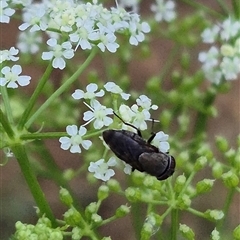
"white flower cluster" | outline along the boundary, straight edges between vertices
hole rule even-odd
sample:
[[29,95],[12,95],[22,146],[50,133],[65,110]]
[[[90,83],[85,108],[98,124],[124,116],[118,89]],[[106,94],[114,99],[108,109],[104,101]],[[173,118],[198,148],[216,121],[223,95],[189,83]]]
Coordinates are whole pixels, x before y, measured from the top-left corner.
[[171,0],[166,1],[164,0],[156,0],[156,3],[151,5],[151,9],[155,14],[155,19],[157,22],[161,22],[164,21],[169,22],[173,21],[176,17],[175,6],[175,2]]
[[[230,17],[221,23],[215,25],[210,28],[205,29],[202,35],[203,42],[207,43],[212,45],[207,52],[201,52],[199,55],[199,61],[203,63],[202,68],[204,72],[207,79],[213,83],[218,84],[224,79],[227,80],[233,80],[237,79],[240,72],[240,21]],[[216,45],[220,43],[220,48]]]
[[[18,88],[19,84],[21,86],[26,86],[30,83],[31,77],[26,75],[20,75],[22,71],[22,67],[19,65],[16,64],[11,67],[7,66],[1,68],[0,81],[0,86],[5,86],[8,88]],[[14,55],[17,55],[19,52],[19,50],[13,47],[12,47],[8,50],[0,50],[0,62],[1,64],[6,61],[14,62],[18,60],[20,58]]]
[[[83,113],[83,120],[87,122],[78,129],[76,125],[69,125],[66,129],[69,136],[61,137],[59,140],[61,144],[61,148],[65,150],[70,150],[71,153],[81,153],[80,145],[87,150],[93,143],[89,140],[85,140],[87,137],[87,131],[85,126],[91,122],[93,122],[93,127],[97,130],[101,129],[105,126],[107,127],[113,123],[113,119],[108,115],[113,115],[113,109],[103,105],[95,98],[103,97],[106,91],[121,98],[121,99],[128,100],[131,94],[124,93],[122,89],[118,85],[113,82],[107,82],[104,86],[104,90],[102,89],[98,90],[97,84],[91,83],[86,86],[86,91],[78,89],[71,95],[75,100],[83,99],[89,103],[83,102],[90,109]],[[132,124],[141,130],[147,129],[146,121],[152,121],[149,110],[155,110],[159,107],[152,105],[151,100],[146,95],[141,95],[131,107],[124,104],[121,104],[118,111],[124,121]],[[96,178],[107,182],[115,173],[112,169],[108,168],[116,165],[116,160],[112,156],[107,163],[103,158],[95,162],[91,162],[88,170],[93,173]],[[169,149],[168,136],[161,131],[156,134],[156,135],[152,143],[163,152],[168,152]],[[127,175],[131,173],[131,165],[125,164],[124,171]],[[122,127],[124,128],[127,126],[123,123]]]
[[49,60],[53,59],[53,67],[61,69],[65,68],[65,59],[70,59],[74,56],[74,52],[80,47],[82,50],[91,49],[96,46],[103,52],[107,50],[113,53],[120,47],[116,40],[117,40],[116,34],[122,34],[128,36],[130,45],[137,45],[145,39],[144,34],[150,32],[150,26],[145,22],[141,22],[138,14],[132,12],[130,13],[120,7],[108,9],[104,7],[95,0],[92,3],[88,2],[68,0],[45,0],[40,3],[36,2],[23,6],[23,22],[18,28],[23,31],[20,36],[18,46],[21,51],[34,53],[39,50],[38,45],[43,42],[43,35],[36,34],[42,32],[46,33],[49,37],[47,44],[50,50],[42,53],[42,60]]

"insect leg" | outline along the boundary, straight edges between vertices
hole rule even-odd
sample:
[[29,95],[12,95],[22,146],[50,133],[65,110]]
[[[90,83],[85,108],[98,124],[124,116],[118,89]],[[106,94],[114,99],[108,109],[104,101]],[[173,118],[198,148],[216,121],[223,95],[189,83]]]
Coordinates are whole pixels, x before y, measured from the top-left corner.
[[154,123],[154,119],[152,117],[152,125],[151,134],[150,138],[146,141],[150,144],[152,140],[153,140],[156,135],[156,134],[153,130]]
[[133,128],[136,130],[137,130],[138,135],[141,137],[142,137],[141,131],[136,127],[133,125],[129,123],[127,123],[118,115],[113,111],[114,115],[120,119],[124,124]]

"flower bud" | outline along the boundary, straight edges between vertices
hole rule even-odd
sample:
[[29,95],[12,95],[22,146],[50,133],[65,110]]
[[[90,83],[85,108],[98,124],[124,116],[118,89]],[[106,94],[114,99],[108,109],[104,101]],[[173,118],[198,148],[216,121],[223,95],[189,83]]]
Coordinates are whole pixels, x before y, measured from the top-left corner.
[[230,170],[231,171],[227,171],[229,172],[223,174],[222,177],[222,179],[226,187],[231,188],[237,187],[239,182],[239,179],[237,175]]
[[186,239],[193,240],[195,239],[195,234],[191,228],[185,224],[180,224],[179,229],[182,234]]
[[153,230],[154,229],[152,224],[148,222],[145,222],[142,228],[141,233],[141,240],[149,240],[152,234]]
[[129,207],[125,205],[121,205],[116,211],[115,215],[120,218],[120,217],[124,217],[126,215],[130,212],[130,207]]
[[191,204],[191,200],[188,195],[184,194],[182,196],[178,198],[177,205],[181,210],[189,208]]
[[219,210],[207,210],[204,214],[204,216],[208,219],[212,221],[216,221],[221,220],[224,216],[224,215],[223,211]]
[[221,177],[223,172],[223,168],[221,163],[217,162],[213,165],[212,169],[212,173],[215,179],[216,178],[217,179]]
[[233,234],[234,240],[239,240],[240,238],[240,224],[233,230]]
[[107,185],[111,191],[116,192],[120,192],[121,191],[121,187],[119,183],[116,179],[112,179],[111,177],[111,179],[107,181]]
[[227,151],[229,147],[228,143],[226,139],[220,136],[219,136],[217,137],[216,138],[216,144],[218,148],[221,152],[225,152]]
[[81,239],[82,235],[82,229],[81,229],[77,226],[78,227],[74,227],[72,230],[72,240],[77,240]]
[[127,199],[131,202],[135,202],[141,198],[141,194],[139,190],[140,189],[132,188],[134,187],[130,187],[125,190],[125,195]]
[[109,190],[108,186],[104,185],[101,185],[98,190],[98,199],[101,201],[105,199],[109,196]]
[[185,185],[186,181],[186,179],[185,175],[179,175],[176,180],[174,187],[174,190],[176,193],[180,193]]
[[215,180],[208,179],[204,179],[204,180],[198,182],[196,186],[196,190],[198,194],[206,193],[207,192],[211,191],[212,188]]
[[92,215],[91,220],[92,220],[94,224],[98,224],[102,222],[103,221],[101,216],[95,213],[93,214]]
[[217,232],[216,227],[211,233],[211,239],[214,240],[220,240],[220,236],[218,230]]
[[59,192],[60,197],[60,201],[64,204],[70,207],[72,205],[73,201],[73,200],[68,190],[64,188],[61,187],[61,188]]
[[81,223],[82,217],[81,215],[75,208],[71,207],[68,211],[63,214],[64,218],[64,220],[67,222],[65,223],[71,226],[79,225],[80,221]]
[[85,214],[86,218],[91,219],[92,214],[96,213],[98,210],[98,204],[95,202],[93,202],[89,204],[85,209]]
[[202,156],[203,157],[199,157],[196,162],[194,166],[194,170],[197,172],[203,168],[207,163],[207,158]]

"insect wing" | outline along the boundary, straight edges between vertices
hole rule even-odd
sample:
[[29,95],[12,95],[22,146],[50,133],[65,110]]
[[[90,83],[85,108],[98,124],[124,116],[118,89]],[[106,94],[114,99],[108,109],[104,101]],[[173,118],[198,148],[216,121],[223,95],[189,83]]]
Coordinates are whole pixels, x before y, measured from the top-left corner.
[[133,169],[136,169],[140,171],[144,171],[140,164],[138,162],[138,158],[145,150],[142,146],[147,143],[143,140],[143,139],[133,132],[128,131],[124,130],[107,130],[103,132],[103,138],[110,148],[115,154],[116,156],[125,162],[133,167]]
[[144,170],[144,171],[153,176],[156,176],[158,180],[163,180],[167,178],[173,174],[175,166],[175,160],[173,157],[161,152],[155,153],[151,153],[143,152],[139,157],[139,162]]

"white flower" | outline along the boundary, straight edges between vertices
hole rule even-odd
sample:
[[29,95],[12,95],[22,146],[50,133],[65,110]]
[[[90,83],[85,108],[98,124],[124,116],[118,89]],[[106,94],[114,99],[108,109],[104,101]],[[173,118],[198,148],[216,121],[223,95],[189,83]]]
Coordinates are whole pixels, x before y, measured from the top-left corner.
[[69,59],[71,59],[74,55],[74,51],[73,51],[71,43],[68,41],[61,44],[57,44],[57,40],[53,38],[52,38],[48,40],[47,43],[53,50],[48,52],[43,52],[42,55],[42,59],[45,60],[50,60],[53,58],[52,66],[55,68],[64,69],[66,65],[64,58]]
[[92,121],[95,120],[93,125],[95,129],[100,129],[104,126],[108,126],[113,122],[112,118],[111,118],[106,115],[109,115],[113,113],[113,110],[110,108],[105,108],[107,107],[102,105],[96,100],[90,103],[91,106],[85,103],[85,105],[89,107],[92,110],[90,111],[84,112],[84,115],[83,120],[88,122],[83,125],[86,125]]
[[7,86],[7,88],[18,88],[18,85],[23,86],[29,85],[31,77],[26,75],[20,76],[19,75],[22,71],[22,67],[19,65],[15,65],[11,68],[7,66],[1,69],[2,74],[6,77],[0,77],[0,86]]
[[143,130],[147,129],[147,125],[145,121],[149,121],[150,119],[150,114],[148,110],[144,109],[140,111],[139,110],[139,106],[135,104],[131,107],[132,112],[133,111],[135,115],[133,118],[132,124],[136,127],[141,130]]
[[108,28],[102,25],[103,24],[99,22],[98,24],[97,22],[98,30],[89,34],[89,39],[93,41],[100,41],[97,45],[103,53],[105,50],[105,48],[109,49],[107,50],[113,53],[117,51],[117,49],[119,46],[120,45],[115,42],[116,41],[116,37],[112,31]]
[[220,27],[217,25],[215,25],[211,28],[209,28],[205,29],[201,35],[201,36],[203,40],[203,42],[208,43],[213,43],[216,39],[220,30]]
[[221,82],[222,74],[222,72],[220,70],[212,68],[208,68],[210,69],[203,69],[204,72],[206,77],[209,81],[213,83],[218,84]]
[[34,54],[38,52],[40,47],[40,43],[42,43],[42,38],[39,32],[35,32],[25,31],[24,32],[20,32],[19,36],[19,40],[18,41],[17,46],[23,54],[24,53],[29,53]]
[[36,3],[31,5],[24,9],[26,10],[23,14],[23,19],[24,23],[19,26],[19,30],[23,31],[30,27],[31,25],[30,32],[40,31],[39,30],[45,31],[46,30],[48,26],[46,17],[47,19],[46,7],[47,5],[42,3],[38,4],[37,5]]
[[94,177],[103,181],[108,181],[111,177],[115,175],[115,174],[114,170],[108,168],[116,165],[116,161],[114,157],[111,157],[107,163],[103,160],[105,159],[101,159],[96,162],[90,162],[90,166],[88,167],[88,171],[94,173]]
[[1,63],[7,60],[16,61],[20,58],[13,55],[17,55],[19,52],[19,50],[14,47],[12,47],[8,50],[0,50],[0,63]]
[[176,2],[172,1],[156,0],[156,4],[152,4],[151,6],[151,10],[155,13],[155,20],[158,22],[165,21],[169,22],[175,19],[176,17],[175,7],[175,3]]
[[131,21],[129,22],[129,26],[130,36],[131,34],[129,41],[130,44],[133,45],[137,46],[139,42],[143,42],[145,38],[144,32],[145,33],[151,32],[150,31],[150,26],[145,22],[140,23],[139,15],[137,14],[132,14],[131,17]]
[[87,131],[85,127],[81,126],[79,127],[79,131],[76,125],[69,125],[66,127],[66,131],[70,137],[61,137],[59,140],[60,144],[61,142],[61,147],[63,150],[67,150],[70,149],[70,152],[73,153],[81,153],[81,152],[80,143],[84,149],[88,150],[92,143],[90,140],[83,140],[83,138],[82,138],[86,133]]
[[128,164],[123,161],[124,167],[124,173],[128,175],[131,175],[132,171],[132,166]]
[[0,22],[3,23],[9,23],[10,21],[10,16],[12,16],[15,12],[15,10],[8,7],[8,2],[5,0],[1,0],[0,9]]
[[75,90],[75,91],[72,95],[73,98],[76,99],[83,99],[81,98],[93,100],[97,97],[101,97],[104,96],[105,91],[101,89],[99,92],[96,92],[98,88],[97,84],[93,83],[89,83],[91,84],[87,85],[86,90],[88,91],[84,92],[84,91],[79,89]]
[[131,109],[130,107],[124,104],[122,104],[119,108],[119,112],[123,120],[128,123],[132,121],[132,119],[135,115],[135,114]]
[[222,40],[230,40],[228,39],[235,37],[238,33],[239,35],[240,27],[240,21],[234,21],[233,19],[229,18],[223,22],[221,26],[222,28],[220,35],[221,35]]
[[236,57],[232,58],[224,57],[220,65],[222,69],[222,72],[226,80],[232,80],[237,78],[237,76],[240,72],[240,57]]
[[129,94],[124,93],[122,89],[117,85],[113,82],[107,82],[104,86],[104,87],[106,90],[106,91],[116,94],[120,94],[121,96],[124,100],[128,100],[131,95]]
[[200,62],[204,63],[204,68],[206,69],[210,69],[216,66],[217,66],[219,59],[218,61],[219,54],[219,50],[214,46],[212,46],[208,52],[201,52],[200,51],[199,56],[198,58]]
[[78,18],[76,21],[77,29],[77,30],[69,35],[71,41],[75,43],[77,42],[77,46],[76,46],[75,50],[80,46],[83,50],[88,49],[92,49],[92,45],[89,41],[89,34],[90,34],[94,31],[93,26],[94,28],[94,21],[90,19],[88,20],[86,20]]
[[157,110],[158,108],[158,106],[156,105],[151,105],[151,99],[150,99],[145,95],[140,95],[138,99],[136,101],[138,106],[142,107],[143,109],[150,110],[150,109]]
[[158,132],[152,141],[152,144],[157,147],[160,151],[165,153],[169,151],[170,146],[168,142],[167,142],[169,135],[165,134],[163,131],[159,131],[161,132]]

